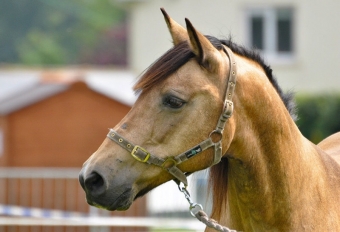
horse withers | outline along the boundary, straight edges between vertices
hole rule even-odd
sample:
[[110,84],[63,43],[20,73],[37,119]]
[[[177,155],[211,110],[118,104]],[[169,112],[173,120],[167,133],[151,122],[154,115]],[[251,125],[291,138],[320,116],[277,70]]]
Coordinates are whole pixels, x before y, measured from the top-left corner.
[[145,194],[152,189],[172,179],[187,184],[186,175],[210,167],[210,187],[213,198],[212,217],[224,225],[240,231],[340,231],[340,165],[330,156],[340,156],[339,134],[327,138],[317,146],[306,139],[299,131],[294,121],[294,105],[291,94],[284,94],[273,76],[272,71],[257,53],[237,45],[229,40],[220,40],[211,36],[205,36],[195,29],[187,18],[185,29],[169,17],[163,9],[166,22],[173,40],[174,46],[155,62],[143,75],[134,87],[139,96],[131,111],[112,129],[100,147],[84,164],[79,176],[80,182],[86,193],[87,202],[92,205],[110,210],[127,210],[135,199]]

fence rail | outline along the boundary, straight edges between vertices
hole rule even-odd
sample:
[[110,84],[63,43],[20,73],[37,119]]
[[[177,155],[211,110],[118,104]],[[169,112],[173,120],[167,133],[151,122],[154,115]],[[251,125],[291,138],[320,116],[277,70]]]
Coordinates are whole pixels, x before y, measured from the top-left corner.
[[[78,174],[80,170],[75,168],[0,168],[0,232],[5,231],[92,231],[165,231],[162,229],[174,229],[182,231],[204,231],[204,225],[194,219],[146,217],[140,217],[125,215],[112,217],[111,212],[88,206],[85,200],[85,195],[78,182]],[[39,228],[56,228],[60,229],[36,229]],[[70,228],[79,228],[74,230]],[[27,229],[27,227],[34,229]]]
[[15,179],[13,178],[28,179],[77,179],[80,169],[76,168],[24,168],[12,167],[14,168],[1,167],[0,170],[0,178]]
[[196,231],[202,231],[204,228],[204,226],[193,219],[188,219],[174,218],[170,219],[164,218],[150,218],[128,217],[93,217],[85,218],[81,217],[77,218],[76,217],[67,219],[52,219],[30,218],[26,217],[18,218],[14,218],[0,217],[0,225],[5,225],[9,226],[13,225],[18,226],[37,226],[41,225],[46,226],[84,226],[107,227],[107,226],[114,227],[139,227],[156,228],[176,229]]

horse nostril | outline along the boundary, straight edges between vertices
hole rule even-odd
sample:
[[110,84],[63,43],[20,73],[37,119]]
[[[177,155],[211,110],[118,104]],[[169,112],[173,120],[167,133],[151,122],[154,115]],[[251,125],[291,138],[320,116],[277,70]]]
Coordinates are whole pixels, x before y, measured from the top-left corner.
[[103,178],[96,172],[91,172],[86,178],[84,182],[83,180],[83,185],[81,182],[81,184],[85,190],[89,193],[94,196],[97,196],[105,192],[105,183]]

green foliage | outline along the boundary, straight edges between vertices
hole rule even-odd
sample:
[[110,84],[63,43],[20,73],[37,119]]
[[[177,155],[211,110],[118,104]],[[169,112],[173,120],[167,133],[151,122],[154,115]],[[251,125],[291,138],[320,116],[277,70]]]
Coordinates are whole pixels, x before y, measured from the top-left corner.
[[315,143],[319,142],[326,137],[336,132],[340,131],[340,94],[325,94],[321,95],[315,95],[311,96],[307,95],[303,96],[298,96],[296,100],[297,102],[299,119],[298,119],[297,123],[303,135]]
[[64,64],[67,59],[67,52],[61,44],[57,42],[57,40],[52,35],[46,34],[41,31],[37,30],[31,30],[27,35],[26,39],[22,43],[18,44],[17,49],[19,57],[22,63],[29,65],[42,64]]
[[[30,65],[54,65],[86,63],[104,64],[112,64],[116,62],[109,59],[104,60],[99,57],[114,57],[116,49],[123,56],[125,51],[120,51],[125,45],[120,41],[116,42],[117,31],[124,34],[117,36],[122,40],[126,40],[124,32],[119,28],[125,21],[125,12],[117,7],[112,0],[14,0],[5,0],[0,2],[0,51],[0,63],[19,63]],[[111,47],[105,48],[102,47],[104,44]],[[115,46],[119,48],[111,49]]]

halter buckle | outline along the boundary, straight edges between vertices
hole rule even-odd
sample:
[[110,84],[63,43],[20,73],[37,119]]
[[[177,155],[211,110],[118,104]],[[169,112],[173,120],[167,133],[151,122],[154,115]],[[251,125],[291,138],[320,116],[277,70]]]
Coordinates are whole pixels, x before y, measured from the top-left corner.
[[223,116],[226,118],[230,118],[232,116],[233,110],[233,103],[232,101],[227,99],[227,101],[226,99],[224,105],[224,109]]
[[[150,153],[149,153],[143,148],[137,145],[136,145],[131,152],[131,155],[137,160],[144,163],[147,162],[150,156]],[[146,157],[141,158],[140,154],[141,155],[143,155]]]
[[228,100],[225,100],[224,105],[223,116],[226,118],[230,118],[233,113],[234,109],[234,103],[230,100],[226,99]]

